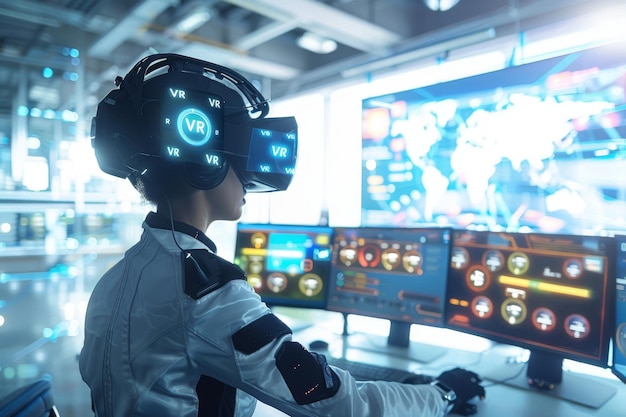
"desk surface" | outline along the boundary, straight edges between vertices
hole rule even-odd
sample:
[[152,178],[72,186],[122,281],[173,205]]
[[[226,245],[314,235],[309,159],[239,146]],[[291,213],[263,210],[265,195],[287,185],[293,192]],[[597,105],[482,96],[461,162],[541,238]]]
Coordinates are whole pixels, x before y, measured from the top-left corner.
[[[355,334],[345,337],[323,326],[317,325],[294,332],[294,339],[306,346],[313,340],[323,339],[329,343],[329,350],[325,354],[405,369],[415,372],[436,375],[445,370],[458,366],[475,371],[483,377],[487,395],[484,401],[477,401],[478,409],[476,417],[491,416],[540,417],[579,417],[586,416],[609,417],[625,416],[626,385],[610,375],[607,370],[597,369],[602,376],[595,376],[564,370],[562,385],[557,390],[579,386],[585,391],[595,390],[595,394],[588,393],[594,398],[599,398],[600,405],[590,407],[556,397],[555,392],[547,393],[528,388],[525,382],[525,364],[511,359],[524,353],[523,349],[495,344],[481,352],[462,350],[453,348],[428,345],[412,341],[409,356],[421,355],[425,351],[434,351],[435,358],[429,357],[424,361],[408,359],[401,348],[389,348],[385,346],[384,339],[378,336]],[[277,417],[286,415],[260,402],[253,417]]]

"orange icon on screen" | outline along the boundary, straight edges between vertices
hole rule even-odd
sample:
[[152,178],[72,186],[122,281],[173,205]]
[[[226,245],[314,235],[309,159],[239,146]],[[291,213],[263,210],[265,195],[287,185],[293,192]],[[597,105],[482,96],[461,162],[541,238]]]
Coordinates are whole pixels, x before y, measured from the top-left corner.
[[254,248],[258,249],[264,247],[267,241],[267,237],[264,233],[256,232],[258,233],[254,233],[251,237],[250,240]]
[[469,254],[465,248],[457,247],[453,247],[450,259],[450,266],[455,269],[462,269],[466,267],[469,262],[470,258]]
[[340,262],[347,266],[351,266],[356,260],[357,256],[357,252],[356,248],[352,247],[351,245],[340,250],[339,255]]
[[479,318],[485,319],[490,317],[493,313],[493,302],[488,297],[480,296],[473,299],[471,305],[471,310],[474,315]]
[[480,265],[475,265],[477,266],[473,266],[466,271],[466,283],[471,290],[476,291],[483,291],[489,287],[491,283],[491,275],[489,271],[484,267]]
[[554,312],[546,307],[540,307],[535,310],[532,315],[532,322],[535,328],[541,331],[548,332],[553,330],[556,326],[556,316]]
[[381,256],[381,260],[383,267],[387,270],[392,270],[396,268],[400,264],[401,260],[401,256],[399,251],[395,249],[391,248],[384,251]]
[[572,314],[565,318],[564,324],[564,328],[567,334],[576,339],[581,339],[585,338],[589,335],[590,331],[590,324],[589,320],[585,317],[579,314]]
[[271,274],[267,277],[266,282],[268,289],[275,293],[279,293],[283,291],[287,286],[288,280],[285,275],[281,273],[276,272]]
[[311,271],[313,268],[313,261],[310,259],[304,259],[303,262],[302,266],[304,271],[307,272]]
[[360,249],[358,253],[358,261],[361,266],[365,268],[375,268],[379,264],[381,256],[381,251],[377,246],[371,245],[366,245]]
[[412,273],[416,273],[421,274],[421,267],[423,262],[423,258],[422,254],[414,250],[411,250],[404,254],[402,258],[403,267],[407,272]]
[[363,115],[362,139],[382,140],[389,135],[391,122],[390,117],[389,110],[385,108],[373,108],[364,110]]

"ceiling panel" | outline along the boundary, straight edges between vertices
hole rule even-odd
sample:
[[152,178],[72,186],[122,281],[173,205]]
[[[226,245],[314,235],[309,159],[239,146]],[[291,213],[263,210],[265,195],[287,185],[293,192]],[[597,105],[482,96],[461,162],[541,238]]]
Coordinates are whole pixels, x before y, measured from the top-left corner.
[[[234,68],[265,86],[270,86],[270,95],[274,98],[338,81],[352,68],[362,66],[392,55],[422,49],[467,34],[493,29],[495,37],[518,32],[540,25],[552,24],[567,17],[584,14],[595,7],[623,4],[622,0],[468,0],[462,0],[447,12],[438,12],[428,9],[421,0],[296,0],[284,1],[262,0],[0,0],[0,112],[10,111],[15,93],[21,85],[37,93],[28,95],[32,105],[49,106],[53,103],[92,112],[94,104],[110,89],[115,75],[123,75],[140,57],[153,52],[171,52],[187,54]],[[303,50],[295,42],[306,31],[333,39],[337,44],[336,50],[325,55]],[[194,13],[205,18],[201,25],[191,31],[179,31],[176,25]],[[55,74],[50,78],[43,78],[42,71],[48,65]]]

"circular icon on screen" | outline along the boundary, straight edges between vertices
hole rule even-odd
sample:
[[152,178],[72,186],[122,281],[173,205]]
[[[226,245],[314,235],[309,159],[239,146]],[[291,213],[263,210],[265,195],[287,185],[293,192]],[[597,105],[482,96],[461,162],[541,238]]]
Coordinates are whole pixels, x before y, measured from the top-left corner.
[[202,146],[208,142],[212,134],[212,123],[208,116],[203,112],[194,108],[184,109],[178,116],[177,121],[177,129],[180,136],[185,142],[193,146]]
[[344,287],[346,282],[345,278],[345,274],[343,272],[339,271],[340,272],[337,272],[335,279],[335,285],[338,287]]
[[516,275],[520,275],[525,273],[529,270],[530,263],[529,259],[527,255],[521,252],[513,252],[508,258],[507,263],[507,267],[512,273]]
[[548,332],[553,330],[556,326],[556,316],[554,312],[549,309],[544,307],[541,307],[534,310],[531,317],[534,327],[541,331]]
[[265,234],[260,232],[257,232],[252,234],[250,241],[254,248],[258,249],[261,248],[265,247],[265,246],[267,242],[267,238]]
[[626,323],[622,323],[618,325],[616,333],[616,344],[618,349],[621,353],[622,355],[626,356]]
[[275,293],[279,293],[285,290],[287,286],[288,281],[286,276],[282,273],[274,272],[269,275],[266,280],[268,289]]
[[467,250],[463,248],[459,247],[453,247],[450,259],[451,261],[450,266],[455,269],[463,269],[469,262],[469,254]]
[[250,261],[248,264],[248,269],[249,273],[254,274],[260,274],[263,269],[263,263],[260,261],[256,260],[254,261]]
[[565,276],[572,279],[576,279],[583,275],[583,264],[580,259],[572,258],[574,259],[569,259],[564,262],[563,267],[563,272]]
[[410,273],[421,273],[421,267],[423,262],[423,258],[422,254],[414,250],[412,250],[405,253],[402,258],[402,263],[405,270]]
[[380,249],[376,246],[369,244],[362,247],[358,252],[358,261],[360,265],[364,268],[375,268],[379,264],[380,260],[381,253]]
[[576,339],[582,339],[588,336],[590,329],[590,325],[589,321],[584,316],[577,314],[572,314],[567,317],[564,322],[564,328],[567,334]]
[[477,265],[471,267],[467,270],[466,277],[466,282],[469,288],[474,291],[478,292],[483,291],[488,288],[491,282],[491,276],[489,272],[483,266]]
[[341,263],[347,266],[351,266],[353,264],[357,261],[357,251],[356,247],[349,246],[342,248],[339,252],[339,259]]
[[323,282],[321,278],[315,274],[309,273],[304,275],[299,279],[298,286],[301,293],[308,297],[313,297],[319,294],[322,290],[323,286]]
[[401,256],[400,252],[396,249],[391,248],[382,252],[381,258],[381,262],[384,268],[389,271],[394,269],[400,264],[401,260]]
[[471,311],[476,317],[485,319],[490,317],[493,313],[493,302],[488,298],[484,296],[478,296],[473,299],[471,305]]
[[503,318],[508,324],[513,325],[517,325],[523,322],[527,315],[527,308],[524,302],[518,299],[509,298],[502,303],[501,310],[501,314]]
[[356,262],[357,254],[357,249],[353,246],[345,246],[347,247],[343,248],[339,251],[339,261],[346,266],[351,266]]
[[263,284],[262,278],[258,275],[248,275],[247,277],[247,281],[254,289],[258,291],[262,288]]
[[491,272],[495,272],[503,268],[505,263],[505,259],[503,255],[500,251],[494,250],[490,250],[484,254],[482,261],[484,266]]

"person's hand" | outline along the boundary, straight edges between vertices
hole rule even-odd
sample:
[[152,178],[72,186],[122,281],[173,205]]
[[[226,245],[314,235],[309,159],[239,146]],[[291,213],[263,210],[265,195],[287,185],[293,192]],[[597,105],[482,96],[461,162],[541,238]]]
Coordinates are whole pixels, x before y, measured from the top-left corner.
[[467,402],[477,396],[482,400],[485,398],[485,388],[479,384],[483,381],[476,373],[460,368],[455,368],[444,372],[436,378],[455,392],[456,398],[451,413],[456,413],[466,415],[476,413],[476,408],[471,404]]

